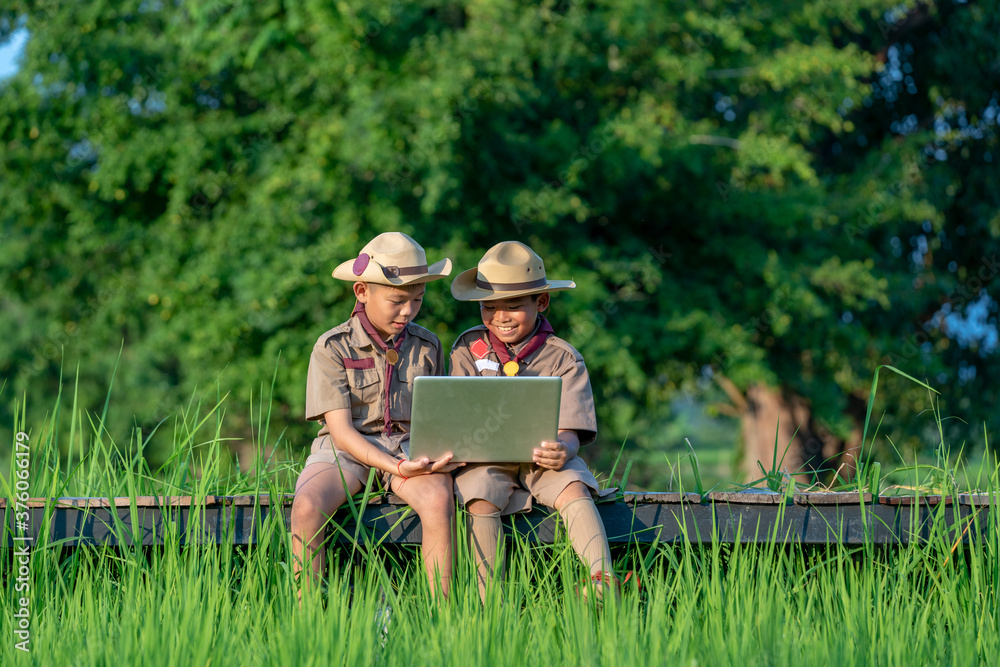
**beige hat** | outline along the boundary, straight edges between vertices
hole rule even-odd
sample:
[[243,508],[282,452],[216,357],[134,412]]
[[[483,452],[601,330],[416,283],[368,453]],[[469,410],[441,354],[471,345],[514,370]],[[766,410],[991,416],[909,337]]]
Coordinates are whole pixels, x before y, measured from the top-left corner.
[[479,301],[512,298],[539,293],[573,289],[576,285],[572,280],[550,280],[546,278],[543,260],[525,244],[514,241],[505,241],[494,246],[486,252],[476,267],[463,272],[456,277],[451,286],[452,295],[460,301]]
[[365,245],[358,257],[340,264],[332,273],[334,278],[352,282],[364,282],[388,285],[402,285],[428,282],[446,277],[450,274],[452,266],[451,260],[446,258],[430,266],[427,265],[425,250],[413,239],[402,232],[388,232],[379,235]]

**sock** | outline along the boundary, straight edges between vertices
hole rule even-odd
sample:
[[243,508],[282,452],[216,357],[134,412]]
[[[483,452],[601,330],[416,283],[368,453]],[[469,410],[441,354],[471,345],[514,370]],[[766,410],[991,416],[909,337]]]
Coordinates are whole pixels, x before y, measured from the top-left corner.
[[487,514],[478,514],[467,512],[466,526],[467,530],[467,536],[477,570],[477,579],[481,600],[485,603],[487,585],[495,576],[497,580],[502,580],[504,573],[504,567],[503,554],[498,554],[499,541],[502,534],[502,524],[499,511]]
[[588,567],[592,577],[599,572],[612,572],[612,561],[605,529],[603,522],[592,499],[588,497],[572,500],[562,507],[560,514],[566,525],[567,534],[573,548]]

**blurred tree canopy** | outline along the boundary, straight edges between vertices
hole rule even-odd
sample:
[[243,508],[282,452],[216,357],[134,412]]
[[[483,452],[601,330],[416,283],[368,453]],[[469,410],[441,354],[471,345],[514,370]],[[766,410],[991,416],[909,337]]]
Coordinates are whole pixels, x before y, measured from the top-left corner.
[[[11,424],[12,395],[27,395],[30,410],[50,409],[61,378],[79,371],[81,400],[99,409],[121,349],[109,431],[122,440],[136,424],[147,429],[185,404],[193,392],[234,391],[230,416],[276,374],[273,417],[293,443],[308,444],[313,428],[302,421],[308,353],[317,336],[350,315],[351,292],[329,272],[382,230],[404,230],[423,244],[432,260],[449,255],[464,270],[498,240],[521,239],[543,255],[550,275],[575,279],[579,289],[555,296],[551,316],[557,332],[583,351],[592,375],[603,443],[588,456],[605,470],[624,441],[626,456],[644,464],[632,481],[651,483],[670,443],[663,436],[681,398],[741,419],[748,461],[772,446],[778,416],[793,466],[835,468],[858,442],[873,371],[887,362],[943,390],[943,412],[966,420],[945,422],[946,438],[974,441],[998,403],[997,282],[1000,223],[997,177],[1000,68],[993,41],[1000,27],[999,3],[904,3],[873,0],[778,2],[755,1],[475,2],[80,1],[8,4],[0,13],[0,41],[24,27],[30,35],[19,73],[0,84],[0,328],[0,372],[6,384],[0,418]],[[882,429],[897,446],[933,444],[925,389],[888,377],[879,389],[877,413],[888,411]],[[448,345],[478,314],[439,283],[431,286],[419,319]]]

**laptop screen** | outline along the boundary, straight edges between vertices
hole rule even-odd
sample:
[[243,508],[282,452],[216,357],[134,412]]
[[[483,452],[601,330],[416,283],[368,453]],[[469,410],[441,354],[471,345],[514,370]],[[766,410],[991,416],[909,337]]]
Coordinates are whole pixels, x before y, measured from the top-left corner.
[[463,462],[530,462],[541,442],[556,440],[560,403],[562,379],[557,377],[483,377],[469,376],[455,377],[421,376],[414,380],[410,430],[409,455],[411,461],[425,456],[434,461],[450,452],[454,455],[453,460]]

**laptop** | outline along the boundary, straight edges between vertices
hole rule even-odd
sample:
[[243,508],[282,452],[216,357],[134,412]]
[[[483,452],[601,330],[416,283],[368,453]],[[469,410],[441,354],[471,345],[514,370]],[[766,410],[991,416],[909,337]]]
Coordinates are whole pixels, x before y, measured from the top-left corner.
[[557,377],[483,377],[471,376],[455,377],[421,376],[414,379],[410,428],[409,455],[411,460],[427,457],[434,461],[450,452],[456,462],[532,462],[533,450],[543,441],[556,440],[560,404],[562,379]]

